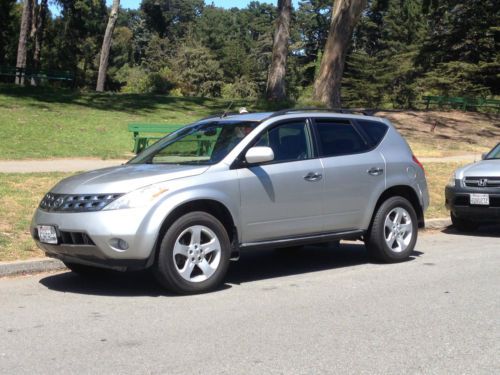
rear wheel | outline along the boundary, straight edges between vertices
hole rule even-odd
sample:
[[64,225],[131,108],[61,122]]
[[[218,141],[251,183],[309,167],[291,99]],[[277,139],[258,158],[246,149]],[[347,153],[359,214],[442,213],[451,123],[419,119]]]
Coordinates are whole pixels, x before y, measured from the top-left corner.
[[173,292],[182,294],[206,292],[215,288],[222,282],[228,268],[231,251],[230,241],[224,226],[213,216],[204,212],[193,212],[182,216],[173,223],[165,234],[161,243],[157,260],[154,270],[155,275],[160,284]]
[[451,220],[454,227],[460,232],[471,232],[476,230],[479,226],[477,223],[466,219],[456,217],[453,213],[452,211],[450,215],[451,216]]
[[380,261],[387,262],[396,262],[406,260],[414,250],[418,234],[418,227],[416,214],[414,209],[410,202],[404,198],[399,196],[389,198],[378,208],[367,236],[365,243],[370,256]]

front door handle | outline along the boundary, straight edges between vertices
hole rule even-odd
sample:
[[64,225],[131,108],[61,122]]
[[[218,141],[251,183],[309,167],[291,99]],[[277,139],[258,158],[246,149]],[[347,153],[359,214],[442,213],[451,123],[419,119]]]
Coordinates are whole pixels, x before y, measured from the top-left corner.
[[322,174],[315,172],[310,172],[303,178],[307,181],[317,181],[322,179]]
[[377,176],[382,174],[384,171],[384,169],[383,168],[373,167],[366,172],[369,174],[373,176]]

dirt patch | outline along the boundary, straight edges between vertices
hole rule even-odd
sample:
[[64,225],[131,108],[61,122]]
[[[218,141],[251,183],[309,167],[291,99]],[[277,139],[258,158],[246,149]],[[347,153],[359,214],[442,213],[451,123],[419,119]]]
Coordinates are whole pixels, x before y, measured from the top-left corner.
[[388,118],[408,141],[417,156],[426,157],[436,157],[460,155],[470,153],[481,153],[489,150],[500,141],[500,119],[499,115],[456,111],[420,111],[388,112],[382,111],[375,114]]

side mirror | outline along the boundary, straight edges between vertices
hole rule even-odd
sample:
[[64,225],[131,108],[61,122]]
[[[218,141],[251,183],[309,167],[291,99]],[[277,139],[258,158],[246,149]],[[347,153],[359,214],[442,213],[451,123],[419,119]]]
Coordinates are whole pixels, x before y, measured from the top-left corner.
[[485,159],[488,154],[489,153],[482,153],[481,158],[483,161]]
[[268,162],[274,160],[274,154],[273,150],[269,147],[264,147],[258,146],[260,147],[253,147],[251,148],[246,152],[245,159],[247,163],[252,164]]

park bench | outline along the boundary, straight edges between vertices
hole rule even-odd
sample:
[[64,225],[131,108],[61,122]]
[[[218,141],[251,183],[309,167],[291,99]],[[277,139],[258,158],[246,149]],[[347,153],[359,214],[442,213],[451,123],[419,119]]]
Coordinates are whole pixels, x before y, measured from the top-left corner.
[[133,152],[137,154],[149,146],[152,142],[157,140],[175,131],[184,126],[185,125],[171,124],[148,124],[132,123],[128,125],[128,131],[133,133],[133,137],[134,143]]
[[23,75],[27,81],[33,79],[40,81],[44,80],[51,81],[68,81],[70,82],[74,80],[74,74],[68,71],[46,70],[39,70],[35,71],[30,69],[19,68],[6,66],[0,66],[0,76],[13,77],[17,77]]
[[435,104],[441,107],[446,106],[450,106],[453,108],[457,108],[461,109],[465,111],[469,108],[492,108],[497,110],[497,114],[500,110],[500,100],[495,99],[475,98],[456,97],[436,96],[423,96],[423,99],[426,105],[427,110],[431,104]]
[[[139,153],[149,146],[151,142],[156,141],[173,132],[183,127],[185,125],[169,124],[143,124],[133,123],[128,125],[128,131],[133,133],[134,145],[133,152],[137,154]],[[214,145],[214,140],[213,136],[197,135],[195,141],[198,143],[195,151],[197,156],[207,155],[211,153],[211,150]],[[186,143],[193,142],[192,138],[191,140],[181,141]]]

